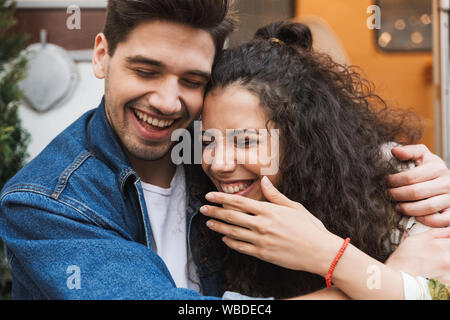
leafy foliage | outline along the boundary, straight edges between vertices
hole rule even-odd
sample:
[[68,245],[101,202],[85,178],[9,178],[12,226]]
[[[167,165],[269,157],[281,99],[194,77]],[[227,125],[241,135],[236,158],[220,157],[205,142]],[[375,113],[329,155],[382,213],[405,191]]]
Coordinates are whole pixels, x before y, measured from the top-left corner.
[[[15,25],[16,21],[14,17],[15,9],[15,1],[0,0],[0,190],[9,179],[23,167],[27,155],[26,150],[29,138],[29,136],[22,127],[18,114],[18,108],[21,102],[22,93],[18,85],[19,81],[25,76],[26,65],[27,61],[25,56],[21,54],[28,36],[10,32],[10,28]],[[0,239],[0,299],[10,299],[11,283],[11,276],[6,259],[5,255],[3,242]]]

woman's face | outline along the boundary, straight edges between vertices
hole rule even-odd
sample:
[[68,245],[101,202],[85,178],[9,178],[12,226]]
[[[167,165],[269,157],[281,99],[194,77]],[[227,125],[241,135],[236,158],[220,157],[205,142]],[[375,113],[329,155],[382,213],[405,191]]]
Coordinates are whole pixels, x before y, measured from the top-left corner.
[[245,196],[257,200],[265,200],[261,188],[261,180],[265,174],[274,185],[278,184],[279,177],[278,168],[278,135],[275,127],[266,114],[257,95],[236,84],[221,88],[217,88],[211,91],[206,97],[202,115],[203,149],[202,168],[215,185],[218,191]]

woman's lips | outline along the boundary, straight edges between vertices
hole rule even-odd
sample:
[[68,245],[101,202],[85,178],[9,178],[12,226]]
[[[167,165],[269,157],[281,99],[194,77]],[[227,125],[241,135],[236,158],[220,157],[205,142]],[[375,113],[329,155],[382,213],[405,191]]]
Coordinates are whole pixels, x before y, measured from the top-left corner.
[[249,193],[250,193],[259,180],[260,179],[254,179],[252,180],[242,180],[230,182],[225,182],[219,181],[219,183],[221,191],[230,194],[245,196]]

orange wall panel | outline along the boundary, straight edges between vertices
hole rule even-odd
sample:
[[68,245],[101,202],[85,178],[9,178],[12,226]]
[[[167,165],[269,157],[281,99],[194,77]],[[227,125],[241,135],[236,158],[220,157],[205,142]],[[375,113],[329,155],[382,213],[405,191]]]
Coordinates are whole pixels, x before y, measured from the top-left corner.
[[367,12],[367,7],[375,3],[370,0],[297,0],[296,13],[297,18],[312,16],[317,16],[325,20],[331,27],[343,45],[348,55],[351,64],[359,66],[363,69],[367,78],[375,84],[377,91],[390,105],[415,111],[424,119],[425,128],[422,141],[430,150],[434,151],[434,113],[432,75],[432,52],[412,53],[389,53],[379,50],[375,43],[375,30],[367,29],[367,19],[371,16]]

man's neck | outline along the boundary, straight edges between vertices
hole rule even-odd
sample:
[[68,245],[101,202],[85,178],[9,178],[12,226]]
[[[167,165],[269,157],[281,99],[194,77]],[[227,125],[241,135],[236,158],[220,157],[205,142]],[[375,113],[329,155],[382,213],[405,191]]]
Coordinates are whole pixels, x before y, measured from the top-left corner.
[[160,159],[151,161],[147,161],[138,159],[128,154],[127,155],[130,161],[131,165],[139,176],[141,180],[146,183],[151,184],[163,188],[169,188],[171,182],[176,170],[176,165],[171,161],[170,152],[167,155]]

